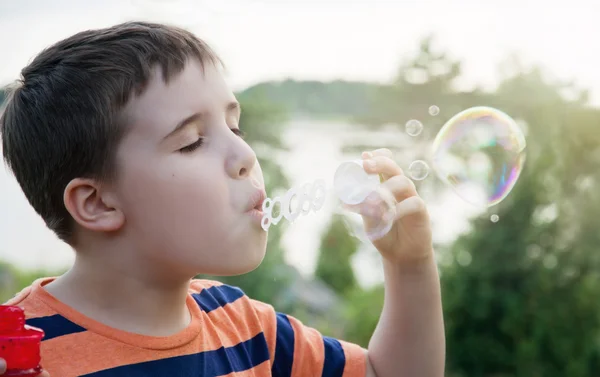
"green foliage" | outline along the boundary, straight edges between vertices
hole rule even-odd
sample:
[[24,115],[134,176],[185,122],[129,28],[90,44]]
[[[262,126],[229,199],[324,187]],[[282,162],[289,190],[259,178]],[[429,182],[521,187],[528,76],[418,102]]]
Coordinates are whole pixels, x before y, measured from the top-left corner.
[[0,304],[5,302],[23,289],[31,284],[35,280],[41,277],[53,276],[57,276],[63,271],[51,271],[42,269],[30,270],[22,270],[6,263],[0,261]]
[[348,294],[348,303],[345,315],[348,325],[345,336],[346,340],[360,345],[366,348],[375,329],[379,320],[380,314],[383,307],[384,291],[383,285],[379,285],[366,290],[357,287]]
[[371,112],[371,100],[380,85],[360,82],[353,82],[338,80],[326,83],[317,81],[298,81],[289,79],[281,82],[264,82],[251,87],[245,90],[241,95],[252,97],[259,96],[265,98],[270,102],[284,107],[288,112],[297,116],[307,116],[322,118],[349,118],[365,116]]
[[579,99],[567,101],[560,94],[560,86],[551,84],[544,80],[538,68],[504,81],[496,93],[496,101],[509,113],[524,120],[528,129],[528,161],[520,181],[501,208],[500,222],[492,224],[487,217],[475,219],[472,230],[457,241],[449,251],[455,262],[442,271],[450,369],[468,376],[488,376],[498,373],[515,376],[591,376],[600,366],[600,350],[597,345],[600,334],[600,306],[594,298],[600,294],[600,259],[594,249],[600,242],[597,217],[600,210],[598,155],[600,140],[598,133],[600,111],[585,108]]
[[322,240],[316,269],[315,276],[330,286],[334,291],[343,296],[356,287],[357,284],[352,267],[351,262],[352,257],[357,250],[358,246],[357,240],[349,235],[343,220],[342,216],[334,216],[331,223]]

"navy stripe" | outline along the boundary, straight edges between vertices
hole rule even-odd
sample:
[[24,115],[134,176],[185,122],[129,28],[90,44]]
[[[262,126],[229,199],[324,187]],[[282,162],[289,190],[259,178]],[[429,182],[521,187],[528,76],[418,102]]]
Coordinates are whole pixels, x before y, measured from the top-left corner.
[[223,285],[219,286],[213,286],[207,289],[203,289],[200,293],[191,294],[203,311],[209,312],[225,305],[231,303],[244,296],[244,292],[239,288],[227,285]]
[[323,369],[322,373],[322,377],[342,377],[346,361],[344,351],[339,341],[333,338],[328,337],[324,336],[323,338],[324,344],[325,356]]
[[269,355],[267,343],[264,335],[262,332],[253,338],[232,347],[225,348],[193,354],[122,366],[84,375],[83,377],[135,377],[158,376],[181,377],[215,377],[248,370],[269,360]]
[[74,323],[62,316],[57,314],[57,315],[27,319],[25,324],[42,329],[44,331],[45,335],[42,341],[49,340],[58,337],[67,335],[86,331],[86,329]]
[[272,367],[272,377],[289,377],[291,376],[294,357],[294,347],[295,337],[294,330],[290,323],[289,318],[284,313],[276,313],[277,324],[276,345],[274,360]]

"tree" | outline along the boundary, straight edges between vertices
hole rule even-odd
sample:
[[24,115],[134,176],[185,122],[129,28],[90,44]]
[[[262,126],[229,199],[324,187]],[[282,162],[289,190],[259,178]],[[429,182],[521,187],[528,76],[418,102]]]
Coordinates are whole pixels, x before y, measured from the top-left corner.
[[316,270],[314,275],[327,284],[337,293],[342,296],[346,295],[358,285],[352,268],[351,262],[352,256],[356,253],[358,246],[358,241],[349,235],[343,219],[340,215],[334,215],[328,229],[322,238]]
[[[444,114],[453,114],[459,111],[461,104],[456,102],[467,97],[467,95],[459,97],[455,95],[455,83],[461,72],[461,65],[459,61],[453,60],[446,52],[437,52],[434,46],[434,39],[432,35],[422,40],[416,53],[402,62],[394,79],[390,84],[381,86],[372,98],[371,106],[373,111],[368,117],[359,120],[369,124],[375,128],[388,123],[395,123],[403,125],[410,119],[419,119],[427,123],[423,136],[428,137],[435,135],[441,126],[441,116],[433,118],[428,114],[429,105],[436,105],[441,108]],[[469,94],[474,97],[479,95],[478,90]]]
[[494,225],[486,215],[474,220],[471,231],[463,235],[448,251],[453,263],[441,270],[449,356],[447,369],[460,375],[478,377],[497,375],[524,376],[587,376],[595,374],[600,365],[600,351],[596,345],[600,335],[600,306],[595,298],[600,294],[600,258],[595,250],[600,242],[597,227],[600,210],[599,162],[600,139],[597,126],[600,122],[600,111],[586,108],[580,97],[568,102],[559,92],[564,86],[547,83],[538,67],[505,80],[494,95],[494,102],[511,114],[524,120],[528,130],[528,160],[520,181],[511,194],[500,207],[500,221]]

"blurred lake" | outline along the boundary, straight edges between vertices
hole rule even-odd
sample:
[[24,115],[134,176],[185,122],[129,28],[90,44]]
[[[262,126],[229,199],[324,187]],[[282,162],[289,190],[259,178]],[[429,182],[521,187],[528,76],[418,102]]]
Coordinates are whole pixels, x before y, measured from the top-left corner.
[[[326,229],[333,213],[339,209],[331,189],[332,177],[338,165],[343,161],[360,158],[360,149],[352,148],[358,146],[371,148],[388,147],[394,150],[396,160],[405,171],[414,159],[425,159],[431,142],[426,132],[416,137],[408,136],[401,125],[389,125],[378,131],[366,130],[356,125],[334,121],[295,118],[289,122],[283,134],[283,140],[289,150],[276,156],[293,186],[319,179],[326,180],[329,195],[325,205],[320,211],[299,217],[287,230],[283,239],[287,261],[305,275],[313,273],[318,253],[321,235]],[[70,247],[59,241],[30,207],[13,177],[7,171],[4,166],[0,170],[0,259],[24,268],[63,268],[72,263],[73,255]],[[431,186],[437,178],[432,171],[424,181],[418,183],[419,191],[428,203],[433,224],[435,243],[449,243],[461,232],[468,230],[468,217],[477,213],[475,208],[462,201],[449,190],[433,190]],[[376,251],[366,242],[353,261],[357,277],[362,284],[366,286],[382,281],[382,275]],[[272,197],[279,193],[268,193]]]

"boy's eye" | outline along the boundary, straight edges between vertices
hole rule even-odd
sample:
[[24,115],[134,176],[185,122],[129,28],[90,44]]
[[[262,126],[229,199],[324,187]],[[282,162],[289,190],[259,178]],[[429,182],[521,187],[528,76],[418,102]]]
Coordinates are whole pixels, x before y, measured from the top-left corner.
[[184,147],[178,150],[182,153],[188,153],[192,152],[198,148],[203,144],[204,139],[201,136],[197,141]]
[[[192,152],[198,148],[201,147],[204,141],[204,138],[200,137],[197,141],[184,147],[180,149],[179,148],[179,152],[184,153],[188,153]],[[241,130],[236,128],[232,128],[231,131],[238,136],[242,138],[246,137],[245,136],[245,133]]]

